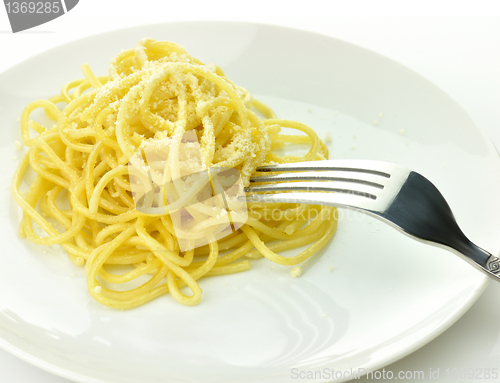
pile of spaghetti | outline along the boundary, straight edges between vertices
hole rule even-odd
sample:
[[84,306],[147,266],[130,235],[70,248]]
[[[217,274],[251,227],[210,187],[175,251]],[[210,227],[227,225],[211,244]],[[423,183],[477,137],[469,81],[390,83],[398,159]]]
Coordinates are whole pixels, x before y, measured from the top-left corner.
[[[144,141],[151,141],[161,136],[180,141],[184,132],[194,129],[199,139],[204,166],[220,166],[238,169],[245,186],[257,166],[266,164],[326,159],[328,150],[311,128],[298,122],[276,119],[272,110],[252,97],[249,92],[231,82],[217,65],[204,65],[175,43],[143,39],[134,48],[119,53],[109,66],[109,76],[96,77],[87,65],[82,66],[83,78],[70,82],[63,87],[60,95],[33,102],[26,107],[21,118],[22,139],[28,149],[19,166],[12,183],[12,196],[24,212],[18,233],[39,245],[61,245],[75,264],[85,266],[88,290],[97,301],[114,308],[123,309],[135,307],[166,293],[187,306],[199,303],[202,291],[197,281],[203,277],[240,272],[251,268],[249,260],[264,257],[281,265],[297,265],[310,257],[327,243],[335,232],[336,222],[333,208],[299,204],[249,204],[247,223],[229,236],[189,251],[180,252],[170,215],[146,215],[136,210],[126,165]],[[310,150],[303,156],[280,156],[272,152],[288,144],[310,144]],[[49,128],[29,118],[32,112],[40,107],[53,123]],[[308,248],[294,256],[286,257],[276,253],[308,244]],[[29,168],[36,174],[25,193],[19,192]],[[306,134],[288,135],[280,133],[282,127],[296,129]]]

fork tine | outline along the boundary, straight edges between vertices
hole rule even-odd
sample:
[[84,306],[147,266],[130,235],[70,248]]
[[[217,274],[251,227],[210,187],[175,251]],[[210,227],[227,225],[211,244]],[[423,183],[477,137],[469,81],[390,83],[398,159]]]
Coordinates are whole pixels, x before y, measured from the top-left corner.
[[[252,186],[245,188],[247,202],[285,202],[323,204],[332,206],[355,208],[378,214],[383,213],[391,204],[409,175],[410,170],[399,165],[380,161],[366,160],[326,160],[298,163],[292,163],[264,166],[257,169],[257,175],[251,178]],[[268,194],[254,194],[263,192]]]
[[[377,200],[353,194],[337,193],[319,193],[297,192],[286,192],[288,193],[265,194],[254,194],[246,195],[245,200],[251,203],[265,203],[269,202],[284,203],[299,203],[314,204],[357,209],[371,213],[377,210],[378,204]],[[315,194],[312,200],[311,198],[311,194]]]
[[363,160],[352,160],[329,160],[281,164],[261,166],[256,169],[257,172],[278,172],[301,171],[322,171],[326,170],[339,171],[348,171],[379,175],[388,178],[391,176],[391,170],[393,170],[395,165],[383,161]]
[[363,173],[350,171],[328,170],[326,171],[309,171],[288,173],[270,174],[262,175],[250,178],[250,182],[255,183],[289,181],[335,181],[361,184],[374,187],[379,189],[383,189],[385,185],[390,179],[384,176],[376,175],[372,173]]
[[381,190],[370,185],[358,184],[353,184],[349,182],[335,181],[334,182],[328,181],[310,181],[308,182],[286,182],[260,185],[256,186],[252,186],[245,188],[245,192],[249,193],[272,192],[295,191],[331,192],[351,194],[354,195],[362,196],[373,199],[377,199],[377,192]]

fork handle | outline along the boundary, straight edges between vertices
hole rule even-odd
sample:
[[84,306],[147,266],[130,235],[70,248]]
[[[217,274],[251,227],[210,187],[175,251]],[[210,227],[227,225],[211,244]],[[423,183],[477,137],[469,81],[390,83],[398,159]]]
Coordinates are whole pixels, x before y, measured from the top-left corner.
[[387,210],[380,215],[401,230],[412,236],[439,246],[443,246],[454,252],[469,263],[500,282],[500,259],[476,245],[467,238],[458,225],[455,219],[450,207],[441,193],[429,180],[418,173],[412,171],[396,197]]
[[492,255],[491,254],[487,261],[486,266],[487,271],[493,274],[498,278],[500,278],[500,259]]
[[460,256],[484,272],[498,280],[500,280],[500,259],[481,248],[469,240],[467,242],[462,244],[454,249],[458,251]]

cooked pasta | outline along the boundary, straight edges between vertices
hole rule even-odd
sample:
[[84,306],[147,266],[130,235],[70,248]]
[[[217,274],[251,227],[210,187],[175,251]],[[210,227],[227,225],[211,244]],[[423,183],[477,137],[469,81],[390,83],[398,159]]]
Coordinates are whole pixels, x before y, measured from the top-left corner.
[[[337,222],[334,208],[299,204],[248,204],[248,219],[237,231],[217,240],[210,236],[205,245],[181,251],[170,214],[144,214],[136,207],[129,174],[129,162],[145,144],[168,138],[173,144],[180,143],[186,131],[194,131],[199,141],[202,165],[237,169],[245,187],[257,166],[266,164],[327,159],[328,150],[311,128],[301,123],[277,118],[269,107],[253,98],[249,92],[230,81],[217,65],[205,65],[174,43],[143,39],[134,48],[119,53],[110,63],[108,76],[96,76],[86,64],[82,66],[83,78],[67,83],[59,95],[30,103],[23,112],[20,120],[22,140],[28,148],[15,174],[12,185],[12,196],[23,211],[18,235],[37,244],[62,246],[75,264],[84,266],[88,290],[95,299],[105,305],[119,309],[136,307],[166,293],[185,306],[200,303],[202,290],[198,281],[203,277],[241,272],[251,267],[249,260],[264,257],[281,265],[298,265],[327,244],[334,234]],[[303,156],[281,156],[272,151],[290,144],[309,144],[309,151]],[[54,125],[50,127],[30,119],[32,112],[41,108]],[[277,253],[309,245],[295,256],[287,257]],[[306,134],[296,135],[281,134],[281,128],[296,129]],[[33,182],[27,182],[29,168],[35,173]],[[26,185],[27,192],[19,191]]]

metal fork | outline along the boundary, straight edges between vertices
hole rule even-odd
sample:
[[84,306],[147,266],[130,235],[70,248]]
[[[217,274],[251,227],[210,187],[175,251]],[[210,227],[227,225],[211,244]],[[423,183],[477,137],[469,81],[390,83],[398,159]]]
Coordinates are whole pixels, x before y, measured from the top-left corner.
[[[496,280],[500,281],[500,259],[472,243],[464,234],[459,227],[448,204],[440,192],[428,179],[416,172],[402,166],[386,162],[367,160],[328,160],[298,163],[291,163],[258,167],[257,173],[273,173],[253,177],[250,181],[254,184],[261,183],[257,186],[251,186],[245,189],[247,202],[272,202],[317,204],[358,209],[366,212],[394,226],[405,233],[417,239],[446,248]],[[260,194],[266,192],[270,194]]]

